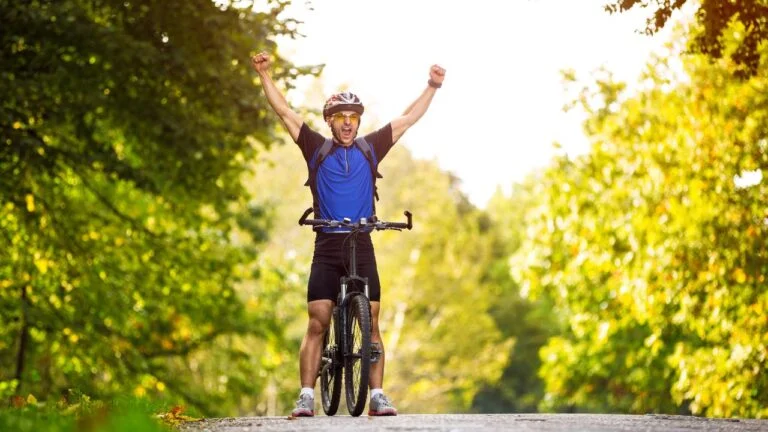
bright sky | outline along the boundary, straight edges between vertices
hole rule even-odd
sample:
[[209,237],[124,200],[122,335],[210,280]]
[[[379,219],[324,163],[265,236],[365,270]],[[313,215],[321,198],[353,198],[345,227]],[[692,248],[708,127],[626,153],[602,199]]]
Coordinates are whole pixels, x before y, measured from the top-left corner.
[[[638,9],[611,16],[601,7],[610,0],[483,0],[461,1],[431,0],[329,0],[317,1],[295,0],[287,15],[305,22],[299,28],[305,39],[278,41],[280,53],[298,65],[326,63],[322,78],[327,95],[346,85],[363,99],[368,120],[374,117],[385,122],[399,115],[425,88],[430,65],[437,63],[447,69],[446,79],[425,116],[405,134],[400,143],[410,148],[416,157],[436,160],[442,168],[455,173],[462,181],[462,187],[473,203],[483,208],[498,186],[507,191],[512,183],[520,180],[530,171],[545,164],[555,152],[552,143],[558,140],[569,153],[584,152],[587,146],[581,130],[581,115],[576,112],[562,113],[562,106],[568,101],[558,71],[572,67],[582,78],[603,65],[619,79],[634,82],[653,51],[662,48],[670,26],[652,38],[638,33],[651,9]],[[292,94],[292,103],[301,104],[301,90]]]

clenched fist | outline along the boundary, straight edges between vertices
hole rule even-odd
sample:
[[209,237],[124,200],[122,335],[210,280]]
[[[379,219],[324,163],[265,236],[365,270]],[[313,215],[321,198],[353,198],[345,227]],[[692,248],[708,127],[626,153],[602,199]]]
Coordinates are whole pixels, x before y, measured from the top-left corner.
[[430,69],[430,80],[438,85],[442,84],[445,77],[446,70],[438,65],[433,65]]
[[254,69],[258,72],[263,72],[269,69],[271,62],[269,57],[266,52],[262,52],[255,55],[251,58],[252,65]]

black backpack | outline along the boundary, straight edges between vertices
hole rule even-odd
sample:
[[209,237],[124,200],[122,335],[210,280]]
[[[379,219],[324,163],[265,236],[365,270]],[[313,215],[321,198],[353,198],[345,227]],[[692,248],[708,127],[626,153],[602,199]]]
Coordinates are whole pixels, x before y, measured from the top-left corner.
[[[312,192],[313,198],[313,207],[317,218],[319,215],[319,207],[316,201],[317,194],[316,187],[316,178],[319,167],[324,160],[330,153],[333,148],[334,144],[332,139],[327,138],[319,149],[315,159],[315,163],[308,162],[309,177],[304,186],[309,186]],[[377,170],[378,163],[376,160],[370,145],[363,137],[359,137],[354,140],[354,144],[361,150],[369,164],[372,176],[374,197],[372,197],[374,213],[375,213],[375,201],[379,200],[377,189],[376,180],[383,177]]]

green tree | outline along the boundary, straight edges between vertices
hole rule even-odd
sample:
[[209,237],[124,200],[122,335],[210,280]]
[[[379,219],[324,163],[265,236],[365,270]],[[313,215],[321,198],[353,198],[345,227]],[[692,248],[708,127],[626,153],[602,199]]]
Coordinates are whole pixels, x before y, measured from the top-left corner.
[[503,335],[516,341],[510,350],[508,363],[501,377],[497,382],[484,385],[473,402],[473,410],[479,412],[535,412],[544,396],[544,385],[538,374],[541,363],[539,351],[551,336],[558,334],[560,325],[552,312],[552,305],[542,296],[533,301],[512,278],[509,257],[517,251],[526,235],[525,215],[537,205],[538,198],[533,192],[541,174],[535,171],[521,183],[514,184],[508,197],[499,191],[493,196],[485,213],[491,222],[489,231],[486,236],[492,244],[492,263],[488,266],[484,278],[492,291],[494,299],[490,312]]
[[[278,415],[290,410],[297,393],[299,382],[298,355],[300,344],[306,329],[306,290],[312,253],[313,233],[297,223],[299,217],[305,208],[311,206],[311,195],[308,188],[302,186],[307,176],[306,166],[300,151],[292,142],[266,148],[254,164],[252,173],[244,182],[251,195],[251,207],[265,210],[264,220],[268,221],[267,238],[259,248],[259,258],[248,266],[246,273],[250,275],[242,280],[237,288],[243,297],[251,299],[250,306],[254,312],[262,316],[272,316],[281,326],[280,336],[257,342],[258,346],[265,345],[265,349],[253,349],[254,361],[263,364],[259,369],[259,376],[271,385],[271,394],[254,395],[258,414]],[[259,360],[260,351],[266,351],[270,355]]]
[[[230,413],[242,393],[262,391],[257,370],[243,353],[250,348],[231,336],[237,334],[266,339],[280,332],[274,315],[256,315],[234,288],[243,275],[241,264],[252,260],[263,235],[257,222],[263,210],[249,207],[240,179],[256,149],[246,138],[251,135],[266,143],[273,142],[275,121],[256,85],[248,63],[249,54],[260,49],[275,50],[271,37],[295,34],[295,21],[279,17],[287,2],[275,2],[267,12],[257,13],[234,6],[238,2],[184,1],[0,0],[1,21],[0,78],[0,199],[0,312],[4,324],[0,332],[0,393],[34,393],[39,399],[56,398],[70,387],[99,398],[126,392],[180,396],[209,413]],[[287,86],[299,74],[316,73],[317,68],[298,68],[278,58],[275,77]],[[239,244],[232,242],[234,232],[248,235]]]
[[[705,54],[715,59],[730,57],[737,66],[733,72],[739,76],[751,76],[756,74],[759,68],[761,48],[768,40],[768,3],[764,0],[742,0],[736,1],[700,0],[696,14],[696,20],[701,30],[692,38],[690,46],[692,52]],[[647,21],[645,33],[651,35],[665,26],[675,10],[683,7],[689,0],[656,0],[652,2],[648,0],[612,0],[612,3],[606,4],[604,9],[611,13],[623,12],[636,7],[655,9]],[[733,24],[741,30],[737,37],[738,43],[729,50],[724,40],[731,37]]]
[[[589,116],[584,128],[592,143],[590,154],[576,158],[560,157],[546,170],[535,192],[544,199],[526,218],[528,237],[513,258],[515,279],[532,293],[553,299],[556,313],[566,320],[567,332],[551,339],[541,353],[547,394],[542,408],[565,403],[581,410],[633,412],[689,412],[711,416],[768,417],[768,376],[764,373],[768,351],[767,290],[768,255],[765,248],[768,151],[768,95],[765,68],[748,80],[733,79],[733,67],[726,59],[713,63],[702,56],[684,57],[685,76],[678,75],[668,59],[658,57],[648,68],[637,94],[628,94],[626,86],[605,75],[582,93],[580,99]],[[747,187],[738,180],[750,172],[761,180]]]
[[443,171],[432,161],[414,160],[405,147],[396,147],[387,157],[380,169],[385,178],[380,181],[381,202],[377,205],[379,216],[388,220],[401,220],[403,210],[408,209],[414,213],[414,229],[409,232],[387,232],[377,235],[376,246],[383,289],[382,323],[388,359],[386,385],[402,410],[413,412],[467,412],[476,394],[482,386],[498,380],[508,359],[507,355],[514,341],[501,332],[491,314],[497,291],[484,277],[492,261],[489,219],[471,204],[459,188],[460,183],[456,177]]

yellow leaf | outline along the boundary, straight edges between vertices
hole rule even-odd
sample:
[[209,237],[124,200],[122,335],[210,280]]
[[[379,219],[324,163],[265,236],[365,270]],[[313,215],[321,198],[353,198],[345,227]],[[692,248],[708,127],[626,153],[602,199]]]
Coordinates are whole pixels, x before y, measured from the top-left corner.
[[27,403],[33,405],[37,404],[37,399],[31,394],[29,394],[27,398]]
[[49,261],[44,258],[35,258],[34,260],[34,264],[40,272],[40,273],[44,274],[47,272],[48,266],[48,262]]
[[25,198],[26,198],[26,202],[28,212],[34,212],[35,211],[35,207],[34,196],[31,194],[27,194]]
[[746,275],[742,268],[738,268],[734,270],[733,275],[734,279],[739,283],[744,283],[746,280]]

